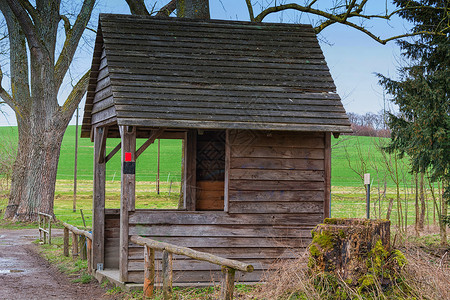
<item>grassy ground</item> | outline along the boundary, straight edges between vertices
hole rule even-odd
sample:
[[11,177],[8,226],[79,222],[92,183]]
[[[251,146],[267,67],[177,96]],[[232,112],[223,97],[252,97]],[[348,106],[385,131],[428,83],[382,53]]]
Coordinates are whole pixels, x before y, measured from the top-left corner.
[[[332,186],[363,186],[362,180],[349,166],[349,161],[353,168],[359,166],[362,159],[367,163],[367,172],[371,172],[373,179],[377,179],[377,168],[380,182],[384,182],[384,176],[389,174],[384,171],[382,157],[378,149],[381,144],[386,144],[389,139],[366,137],[342,136],[338,139],[332,138]],[[180,181],[181,167],[181,140],[161,140],[160,168],[161,180],[168,181]],[[73,180],[74,170],[75,126],[69,126],[66,131],[61,148],[61,152],[57,179]],[[157,143],[153,143],[137,161],[137,181],[155,181],[157,170]],[[90,139],[80,138],[79,143],[78,166],[78,179],[85,180],[92,180],[93,158],[93,144]],[[110,162],[108,162],[106,177],[108,181],[118,180],[120,176],[120,155],[116,154]],[[0,143],[5,139],[17,140],[17,127],[0,127]],[[119,142],[119,139],[107,139],[107,152],[111,151]],[[400,177],[405,177],[405,182],[410,185],[411,179],[405,168],[402,167]],[[388,186],[395,185],[391,178],[387,176],[386,181]],[[138,139],[138,147],[143,143],[144,139]]]

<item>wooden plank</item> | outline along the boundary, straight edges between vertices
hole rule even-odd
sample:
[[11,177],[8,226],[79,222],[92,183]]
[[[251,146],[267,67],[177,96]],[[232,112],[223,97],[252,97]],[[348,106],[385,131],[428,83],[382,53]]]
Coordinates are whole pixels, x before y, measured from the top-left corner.
[[305,238],[303,239],[297,238],[272,238],[250,237],[159,237],[158,241],[176,245],[182,247],[224,247],[228,248],[237,247],[253,247],[268,248],[279,247],[302,248],[308,246],[309,239]]
[[[204,248],[192,247],[192,249],[202,252],[211,253],[211,254],[230,259],[246,261],[251,264],[257,269],[259,269],[260,264],[265,263],[269,264],[275,260],[282,259],[299,259],[305,249],[293,249],[280,247],[274,248],[249,248],[245,247],[225,248]],[[129,246],[129,255],[130,265],[134,260],[143,260],[143,247],[139,246]],[[174,260],[178,261],[188,259],[184,256],[174,255]],[[155,254],[155,259],[160,260],[162,256],[161,252],[157,251]]]
[[338,131],[342,133],[353,132],[350,126],[343,124],[317,124],[295,123],[284,123],[262,122],[255,120],[255,122],[218,121],[198,120],[187,120],[173,119],[155,118],[151,117],[147,118],[125,117],[118,117],[119,124],[126,124],[134,126],[160,126],[176,128],[214,129],[231,129],[262,130],[286,130],[310,132],[311,131],[321,132],[328,131]]
[[230,179],[234,181],[235,180],[255,180],[262,181],[260,180],[283,181],[306,181],[313,182],[317,181],[322,182],[324,181],[324,171],[310,170],[278,170],[256,169],[230,169]]
[[233,78],[207,77],[209,78],[185,76],[174,76],[177,74],[166,75],[166,76],[154,74],[135,74],[114,72],[110,72],[109,75],[113,83],[116,80],[150,81],[167,84],[196,84],[194,85],[203,84],[219,84],[224,86],[233,85],[243,85],[256,86],[260,89],[260,86],[283,87],[304,88],[310,90],[314,90],[326,92],[334,92],[336,88],[333,82],[318,80],[314,77],[307,77],[294,81],[273,81],[261,79],[249,79],[241,78],[237,79]]
[[[323,93],[307,92],[299,93],[299,90],[282,89],[276,88],[252,87],[238,85],[225,89],[220,85],[211,85],[205,86],[199,89],[187,84],[179,87],[174,87],[169,90],[160,85],[150,82],[144,85],[143,83],[129,80],[123,81],[115,81],[115,86],[120,86],[120,91],[115,92],[118,97],[117,101],[120,103],[120,96],[122,92],[126,95],[136,93],[138,88],[139,92],[146,95],[151,99],[171,100],[190,101],[202,101],[240,103],[249,103],[248,99],[253,99],[254,103],[269,104],[279,104],[288,105],[298,103],[305,105],[342,106],[339,95],[335,93]],[[264,93],[257,93],[261,88]]]
[[104,264],[105,260],[104,251],[105,247],[104,242],[105,214],[105,184],[106,164],[103,162],[99,164],[99,159],[102,154],[101,151],[102,136],[104,129],[103,127],[98,127],[94,129],[94,176],[93,199],[93,214],[92,227],[93,234],[92,249],[92,268],[97,269],[97,264]]
[[313,214],[241,214],[243,213],[230,214],[223,212],[196,212],[188,211],[140,210],[130,213],[129,223],[139,225],[148,224],[155,225],[160,224],[173,225],[177,224],[184,225],[200,225],[202,224],[207,225],[211,224],[220,225],[279,225],[317,225],[323,217],[323,213]]
[[230,142],[233,147],[236,145],[241,145],[269,147],[273,147],[275,143],[281,147],[293,147],[313,149],[319,148],[320,149],[324,148],[323,134],[317,133],[282,132],[277,131],[271,132],[263,132],[244,130],[233,130],[230,134]]
[[[121,179],[121,196],[120,219],[120,230],[119,263],[119,279],[124,282],[128,282],[128,244],[129,234],[128,221],[129,211],[134,211],[135,207],[135,173],[129,170],[125,174],[125,163],[135,163],[136,139],[136,128],[134,127],[123,126],[120,128],[121,136],[122,153],[121,160],[122,164]],[[129,155],[130,156],[130,160],[124,158]]]
[[277,145],[269,146],[256,146],[251,144],[249,145],[234,145],[231,150],[231,157],[255,157],[268,158],[266,157],[275,158],[293,158],[316,159],[324,159],[324,153],[323,149],[313,148],[315,149],[301,148],[300,149],[301,145],[294,147],[285,147]]
[[[216,270],[220,271],[222,267],[221,265],[215,264],[209,262],[192,259],[184,258],[179,256],[173,255],[173,270],[176,271],[195,271],[193,270],[199,271]],[[270,268],[277,260],[276,258],[268,259],[259,259],[255,258],[253,259],[248,259],[242,262],[253,266],[255,270],[266,270]],[[129,265],[129,271],[145,271],[145,263],[142,256],[138,260],[130,260]],[[161,270],[162,258],[162,253],[161,257],[155,260],[155,268]],[[288,261],[294,262],[299,259],[287,259],[283,261],[290,262]],[[177,260],[176,257],[180,257]]]
[[282,190],[293,191],[305,191],[303,190],[312,191],[323,191],[325,188],[323,181],[301,181],[269,180],[230,180],[230,190],[246,191],[259,191],[263,190],[274,191],[272,190],[278,191]]
[[269,226],[260,225],[256,227],[251,225],[242,226],[236,225],[173,225],[133,226],[131,225],[129,229],[129,235],[150,236],[155,237],[209,237],[260,237],[265,238],[292,237],[296,237],[300,238],[305,237],[312,237],[310,232],[313,228],[313,226],[285,226],[281,225]]
[[121,143],[119,143],[105,158],[105,163],[107,163],[121,148]]
[[188,130],[186,139],[185,144],[185,184],[185,206],[186,210],[191,211],[196,211],[196,198],[197,200],[196,191],[196,171],[197,135],[197,130],[193,129]]
[[300,170],[317,170],[322,171],[324,167],[323,160],[292,159],[285,159],[263,158],[259,158],[255,159],[251,158],[233,158],[230,163],[231,169],[259,169],[282,170],[287,170],[291,169]]
[[257,202],[264,206],[264,202],[277,201],[290,201],[294,202],[311,201],[322,201],[324,198],[324,191],[290,191],[292,190],[278,191],[273,190],[265,191],[252,191],[230,190],[230,201],[240,201]]
[[225,164],[224,185],[224,211],[228,213],[229,207],[229,188],[230,170],[231,152],[231,148],[229,140],[229,130],[226,130],[225,147]]
[[332,208],[330,207],[331,201],[331,134],[332,133],[328,132],[324,134],[324,145],[325,153],[324,164],[325,178],[324,187],[325,185],[324,206],[323,208],[324,212],[324,216],[325,218],[329,218],[331,213],[330,209]]
[[223,211],[224,209],[224,199],[223,192],[222,190],[221,196],[211,197],[204,197],[206,198],[201,197],[197,192],[197,195],[196,210],[201,211]]
[[244,202],[235,201],[231,201],[229,211],[231,213],[259,213],[280,214],[284,213],[288,214],[290,213],[295,214],[308,213],[319,214],[323,212],[323,201],[315,202],[284,202],[286,201],[278,202],[267,202],[262,205],[260,203],[254,202],[242,201]]
[[98,124],[101,122],[116,116],[116,110],[114,106],[111,107],[94,114],[92,114],[92,122],[91,120],[92,125],[97,124]]

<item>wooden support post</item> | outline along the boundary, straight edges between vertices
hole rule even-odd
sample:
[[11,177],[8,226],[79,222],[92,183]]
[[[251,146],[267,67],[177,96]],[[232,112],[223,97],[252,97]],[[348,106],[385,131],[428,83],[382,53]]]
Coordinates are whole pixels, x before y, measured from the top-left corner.
[[[106,150],[101,146],[103,139],[104,131],[104,127],[98,127],[94,129],[94,176],[93,199],[93,222],[92,220],[93,227],[92,254],[91,267],[95,269],[97,268],[97,264],[104,264],[104,234],[105,212],[104,213],[105,205],[105,182],[106,164],[105,162],[99,163],[101,152]],[[105,153],[102,154],[104,157]]]
[[231,146],[229,140],[229,129],[226,130],[225,147],[225,159],[224,190],[224,211],[227,212],[229,211],[229,183],[231,155]]
[[153,295],[155,280],[155,250],[147,246],[144,246],[144,287],[143,292],[144,290],[144,296],[150,299]]
[[80,257],[82,260],[86,260],[87,259],[86,246],[86,237],[83,235],[81,235],[79,239],[79,249]]
[[222,267],[222,271],[223,275],[221,287],[220,298],[218,299],[223,300],[232,300],[233,298],[234,291],[234,287],[235,269],[234,269],[227,267]]
[[186,210],[191,211],[196,211],[196,163],[197,141],[197,130],[191,129],[187,131],[187,136],[185,146],[185,190],[185,206]]
[[172,281],[173,277],[172,270],[172,257],[173,257],[172,253],[169,252],[165,250],[163,252],[162,260],[162,264],[163,286],[163,299],[166,300],[172,299]]
[[329,218],[331,215],[331,211],[330,207],[331,201],[331,134],[330,132],[326,132],[325,134],[324,132],[324,148],[325,146],[324,152],[325,156],[324,157],[324,179],[325,189],[324,210],[324,218]]
[[69,231],[68,229],[64,227],[64,256],[68,257],[69,255]]
[[129,211],[135,211],[135,165],[136,143],[136,128],[128,126],[120,126],[122,153],[121,159],[122,163],[121,182],[121,196],[120,219],[119,259],[119,277],[120,281],[127,282],[128,280],[128,254],[129,232]]
[[78,254],[78,235],[73,232],[72,233],[72,258],[75,259],[77,258]]
[[91,239],[87,238],[87,260],[88,270],[88,274],[92,274],[92,269],[93,271],[92,264],[92,243]]

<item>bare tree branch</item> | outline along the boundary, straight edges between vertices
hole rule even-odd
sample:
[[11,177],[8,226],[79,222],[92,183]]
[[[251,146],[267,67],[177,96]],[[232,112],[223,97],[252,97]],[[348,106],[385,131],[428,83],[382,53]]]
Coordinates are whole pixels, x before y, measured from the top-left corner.
[[20,4],[24,7],[35,23],[40,18],[36,10],[31,4],[28,0],[19,0]]
[[3,77],[3,73],[0,67],[0,98],[3,99],[4,102],[0,102],[1,103],[5,103],[11,107],[12,109],[16,111],[15,107],[17,107],[17,103],[16,102],[13,98],[1,85],[1,84]]
[[[406,37],[421,35],[445,35],[444,31],[448,29],[450,25],[438,32],[432,31],[423,31],[398,35],[383,39],[372,32],[363,26],[349,21],[350,18],[375,19],[381,19],[390,20],[395,15],[397,15],[406,10],[423,9],[425,6],[413,6],[392,11],[391,13],[386,12],[385,14],[379,15],[370,15],[360,14],[369,0],[364,0],[359,3],[355,0],[351,0],[345,7],[345,12],[338,14],[332,13],[311,7],[318,1],[314,0],[305,5],[301,5],[294,3],[273,6],[265,9],[256,16],[253,21],[256,22],[262,22],[264,18],[271,14],[290,9],[319,16],[325,18],[323,22],[314,28],[315,32],[319,33],[331,24],[338,23],[346,25],[356,29],[364,33],[376,41],[382,44],[385,44],[390,41]],[[246,0],[247,6],[250,14],[253,14],[253,9],[250,0]],[[431,9],[441,10],[445,10],[446,8],[435,7]]]
[[73,88],[71,92],[67,98],[64,104],[60,108],[59,120],[65,120],[70,121],[70,117],[73,113],[76,108],[79,104],[82,98],[86,92],[90,76],[90,70],[84,74]]
[[[44,54],[42,45],[39,40],[36,33],[35,28],[25,8],[21,4],[14,0],[6,0],[11,10],[14,14],[17,20],[23,29],[25,35],[26,35],[30,51],[36,51],[37,56],[43,59]],[[28,0],[22,0],[19,2],[28,2],[29,5]]]
[[246,0],[246,2],[250,18],[250,19],[251,22],[255,22],[254,12],[253,11],[253,7],[251,3],[251,0]]
[[59,88],[69,67],[74,55],[77,48],[82,35],[89,21],[95,2],[95,0],[85,0],[75,22],[72,28],[67,31],[66,27],[66,39],[62,50],[55,65],[55,86]]
[[175,12],[176,6],[176,0],[171,0],[169,3],[162,7],[156,15],[157,16],[164,16],[168,17],[174,10]]
[[64,24],[64,25],[66,36],[71,33],[70,32],[72,27],[70,21],[68,17],[64,15],[60,15],[60,19],[63,20]]

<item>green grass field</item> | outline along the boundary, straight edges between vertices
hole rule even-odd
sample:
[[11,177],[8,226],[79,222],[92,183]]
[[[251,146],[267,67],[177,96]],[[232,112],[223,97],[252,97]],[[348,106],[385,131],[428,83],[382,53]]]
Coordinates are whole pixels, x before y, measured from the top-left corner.
[[[372,189],[372,215],[376,216],[385,217],[388,204],[390,199],[395,198],[395,185],[383,166],[382,154],[377,150],[380,142],[388,143],[388,139],[365,137],[342,136],[338,139],[332,138],[332,217],[365,217],[365,193],[362,180],[349,166],[349,162],[354,167],[360,165],[362,160],[366,161],[367,169],[372,175],[373,180]],[[137,169],[136,204],[138,208],[176,208],[180,190],[181,158],[181,140],[161,140],[161,193],[157,196],[156,189],[156,164],[157,143],[151,145],[137,161]],[[78,226],[83,225],[80,212],[72,212],[73,198],[73,180],[74,160],[75,126],[69,126],[65,135],[62,146],[58,172],[55,200],[55,213],[60,219]],[[79,139],[78,178],[77,209],[83,209],[88,227],[91,221],[92,193],[93,145],[90,139]],[[116,155],[107,165],[106,208],[119,208],[120,188],[120,154]],[[407,159],[404,159],[400,169],[402,207],[409,212],[408,223],[413,223],[414,205],[414,196],[411,187],[412,181],[411,176],[407,171]],[[17,140],[16,127],[0,127],[0,136],[2,140],[8,139]],[[119,139],[109,139],[107,145],[107,152],[111,150],[119,143]],[[6,196],[2,197],[0,192],[0,209],[6,206]],[[429,201],[429,220],[433,219],[431,201]],[[396,221],[396,203],[392,215],[392,221]],[[384,176],[386,180],[387,191],[385,195],[381,195],[384,190]],[[145,141],[140,139],[138,146]]]

